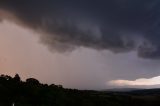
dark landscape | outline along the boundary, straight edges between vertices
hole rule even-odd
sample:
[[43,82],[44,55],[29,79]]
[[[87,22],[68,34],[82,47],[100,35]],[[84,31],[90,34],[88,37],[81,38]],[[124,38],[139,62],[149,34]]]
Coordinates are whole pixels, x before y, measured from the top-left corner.
[[7,75],[1,75],[0,78],[0,106],[12,106],[13,103],[16,106],[129,106],[127,105],[134,106],[159,106],[160,104],[160,89],[137,90],[126,91],[119,91],[121,92],[115,91],[100,91],[84,90],[70,89],[64,88],[60,85],[56,85],[52,84],[51,85],[45,84],[40,83],[39,81],[33,78],[29,78],[22,82],[18,74],[16,74],[13,78]]
[[160,0],[0,0],[0,106],[160,106]]

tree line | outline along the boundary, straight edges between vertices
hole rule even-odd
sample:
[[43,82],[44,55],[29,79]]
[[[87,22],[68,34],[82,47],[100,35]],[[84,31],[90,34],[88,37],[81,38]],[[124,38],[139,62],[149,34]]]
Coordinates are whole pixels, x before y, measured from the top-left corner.
[[[83,90],[71,89],[63,88],[63,86],[59,85],[51,84],[49,85],[40,83],[38,80],[34,78],[29,78],[25,80],[27,81],[22,81],[19,75],[17,74],[13,77],[6,75],[1,75],[0,78],[0,106],[12,106],[14,103],[14,106],[129,106],[127,105],[133,106],[137,106],[141,105],[142,106],[151,106],[160,105],[160,94],[154,92],[150,94],[145,95],[143,91],[127,92],[115,92],[101,91]],[[155,91],[160,93],[160,90]]]

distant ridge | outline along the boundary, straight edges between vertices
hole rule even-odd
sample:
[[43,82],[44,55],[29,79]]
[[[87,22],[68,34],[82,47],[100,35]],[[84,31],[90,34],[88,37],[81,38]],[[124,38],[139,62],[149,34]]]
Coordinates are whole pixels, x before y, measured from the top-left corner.
[[106,89],[101,91],[108,91],[113,92],[111,91],[116,92],[126,92],[137,91],[142,90],[146,90],[148,89],[135,88],[114,88],[110,89]]

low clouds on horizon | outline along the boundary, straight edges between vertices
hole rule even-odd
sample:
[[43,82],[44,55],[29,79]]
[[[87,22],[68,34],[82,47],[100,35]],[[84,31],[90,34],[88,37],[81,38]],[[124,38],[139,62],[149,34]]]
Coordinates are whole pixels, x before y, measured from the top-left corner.
[[146,79],[148,78],[142,78],[138,79],[131,81],[133,80],[114,80],[107,82],[107,84],[111,85],[114,86],[112,85],[117,86],[122,86],[120,87],[127,86],[133,86],[131,87],[136,86],[149,86],[160,85],[160,76],[155,76],[157,77],[150,78]]
[[[57,51],[61,52],[73,50],[78,47],[93,48],[97,50],[109,50],[116,53],[123,52],[133,51],[137,51],[138,56],[143,58],[158,59],[160,58],[160,44],[159,40],[160,38],[159,34],[160,24],[160,7],[160,0],[120,0],[82,0],[78,1],[74,0],[40,0],[13,0],[15,1],[7,0],[0,0],[0,6],[1,13],[0,15],[1,19],[7,19],[21,25],[32,29],[41,33],[40,37],[42,42],[48,46],[51,51],[57,50]],[[11,15],[4,16],[9,13]]]

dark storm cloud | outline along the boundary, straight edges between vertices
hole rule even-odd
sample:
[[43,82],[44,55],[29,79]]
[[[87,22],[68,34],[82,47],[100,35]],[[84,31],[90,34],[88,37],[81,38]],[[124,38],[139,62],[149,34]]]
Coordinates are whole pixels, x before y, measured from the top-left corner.
[[13,15],[15,19],[11,19],[24,26],[28,27],[37,31],[43,33],[40,37],[42,42],[46,44],[51,50],[55,49],[59,51],[65,51],[74,49],[81,46],[89,48],[93,48],[99,50],[110,50],[117,53],[121,52],[125,52],[133,50],[137,50],[139,56],[145,58],[159,59],[160,57],[160,21],[160,0],[0,0],[0,9],[4,11],[8,12]]

